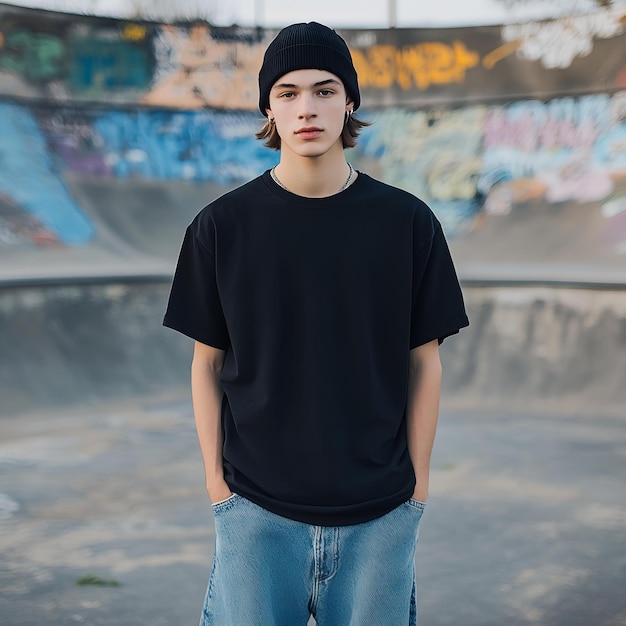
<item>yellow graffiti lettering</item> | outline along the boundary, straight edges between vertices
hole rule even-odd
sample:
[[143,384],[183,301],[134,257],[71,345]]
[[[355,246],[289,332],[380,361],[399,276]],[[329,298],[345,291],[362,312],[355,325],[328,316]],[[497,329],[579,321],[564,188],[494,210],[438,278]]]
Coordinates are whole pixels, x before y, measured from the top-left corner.
[[364,53],[357,49],[352,49],[350,50],[354,66],[358,76],[359,82],[361,86],[366,86],[368,79],[368,63]]
[[[426,89],[432,84],[439,84],[451,82],[455,79],[449,75],[451,68],[453,71],[455,66],[453,50],[448,46],[441,43],[425,43],[417,50],[417,54],[413,62],[409,65],[408,69],[412,72],[414,81],[418,88],[422,89]],[[464,72],[464,67],[460,70]]]
[[365,81],[365,85],[381,89],[385,89],[392,86],[395,78],[396,52],[396,48],[392,46],[384,45],[370,47],[367,51],[367,56],[357,51],[353,56],[356,69],[361,82]]
[[448,84],[454,82],[462,82],[465,78],[467,70],[477,66],[479,62],[479,54],[470,50],[460,41],[455,41],[450,45],[439,42],[428,42],[398,49],[389,45],[378,45],[362,50],[352,51],[354,61],[362,86],[383,89],[389,88],[395,83],[405,91],[416,87],[422,90],[428,89],[432,84]]
[[421,49],[422,57],[413,68],[415,84],[422,89],[426,89],[432,84],[445,84],[463,81],[467,70],[477,65],[479,61],[479,55],[468,50],[462,42],[455,41],[452,46],[440,43],[430,43],[422,44]]
[[139,24],[126,24],[121,32],[121,38],[132,41],[140,41],[145,39],[147,34],[146,27]]

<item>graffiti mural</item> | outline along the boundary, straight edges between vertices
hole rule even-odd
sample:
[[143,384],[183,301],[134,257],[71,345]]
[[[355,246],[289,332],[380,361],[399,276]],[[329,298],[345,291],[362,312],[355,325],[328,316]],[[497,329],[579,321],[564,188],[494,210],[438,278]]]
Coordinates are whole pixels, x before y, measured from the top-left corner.
[[608,95],[594,95],[576,99],[566,98],[544,103],[533,101],[515,103],[505,108],[495,108],[489,112],[485,125],[484,171],[482,181],[487,197],[484,210],[493,213],[508,213],[520,193],[524,198],[531,188],[533,197],[542,196],[550,203],[567,201],[584,202],[599,201],[610,196],[614,189],[614,179],[626,175],[626,168],[622,162],[626,125],[619,121],[611,119],[612,101]]
[[208,180],[222,184],[250,179],[276,162],[276,156],[254,139],[254,132],[258,129],[256,116],[248,114],[204,112],[167,113],[145,112],[130,114],[115,112],[100,116],[95,120],[94,128],[106,148],[105,159],[116,177],[140,176],[161,179]]
[[[384,180],[414,193],[428,202],[439,216],[450,235],[458,235],[473,227],[477,214],[506,215],[518,204],[531,201],[558,202],[604,202],[611,219],[623,211],[623,202],[617,202],[620,181],[626,181],[626,121],[624,117],[624,91],[611,97],[605,94],[541,101],[525,101],[503,106],[478,105],[451,110],[443,108],[424,111],[390,108],[367,115],[375,123],[364,132],[357,147],[349,153],[350,160]],[[223,186],[248,180],[276,163],[277,155],[253,138],[260,125],[258,114],[245,112],[209,111],[101,111],[37,109],[3,105],[4,128],[12,144],[32,146],[34,136],[39,156],[30,166],[37,164],[48,195],[55,179],[57,197],[63,198],[63,206],[73,206],[53,169],[93,176],[121,179],[209,181]],[[16,196],[18,170],[25,165],[16,164],[16,171],[0,179],[0,191],[31,210],[40,220],[42,214],[36,205]],[[7,128],[24,128],[17,134]]]
[[482,164],[481,148],[486,107],[476,106],[453,111],[448,110],[414,111],[395,109],[382,111],[375,118],[375,123],[364,133],[357,150],[376,162],[378,176],[391,184],[404,188],[427,201],[437,213],[449,233],[460,232],[479,209],[480,205],[476,190]]
[[533,201],[552,203],[577,202],[605,202],[605,214],[614,217],[623,212],[625,204],[619,195],[620,183],[626,182],[626,118],[624,108],[625,91],[611,97],[605,94],[571,98],[558,98],[547,102],[525,101],[505,106],[479,106],[448,110],[416,111],[387,109],[378,115],[375,123],[365,134],[357,150],[376,162],[379,174],[383,179],[408,190],[425,199],[438,214],[449,232],[459,234],[472,227],[477,213],[501,215],[510,213],[517,204]]
[[[257,103],[257,77],[264,50],[277,31],[257,28],[217,27],[204,23],[169,25],[56,14],[0,4],[0,95],[24,98],[46,98],[56,102],[113,103],[190,110],[209,108],[255,110]],[[542,98],[608,90],[624,86],[626,35],[620,11],[605,9],[591,15],[528,24],[447,29],[340,30],[351,49],[360,78],[364,105],[372,109],[390,106],[422,107],[477,102],[484,103],[513,96]]]
[[390,87],[395,83],[404,90],[415,89],[425,90],[434,84],[443,85],[454,82],[459,83],[464,82],[468,70],[479,65],[479,55],[465,47],[463,42],[456,40],[449,44],[440,42],[423,43],[398,49],[393,46],[375,45],[362,51],[357,49],[353,50],[354,63],[357,70],[361,87],[366,88],[370,87],[385,89]]
[[140,93],[150,84],[151,76],[148,53],[133,41],[110,40],[106,38],[98,39],[87,34],[83,37],[75,37],[72,41],[71,49],[73,61],[68,77],[70,92],[80,95],[85,98],[117,91],[124,91]]
[[26,80],[35,82],[52,80],[64,77],[67,58],[66,46],[61,38],[44,32],[33,32],[27,29],[16,29],[3,33],[2,44],[3,53],[0,57],[0,68]]
[[[375,176],[418,195],[431,205],[452,237],[475,231],[487,219],[510,215],[526,206],[593,206],[607,226],[603,241],[621,254],[626,252],[626,68],[623,55],[626,37],[621,14],[604,9],[594,15],[522,25],[448,29],[341,30],[352,51],[363,91],[362,117],[375,123],[364,131],[357,147],[349,152],[349,160]],[[248,180],[275,164],[278,155],[253,138],[262,123],[257,107],[257,75],[264,49],[276,31],[251,28],[220,28],[204,23],[168,25],[61,15],[0,5],[0,159],[4,165],[0,170],[0,247],[17,242],[79,244],[91,241],[96,230],[79,203],[76,181],[112,179],[139,188],[153,181],[212,183],[218,190]]]
[[157,61],[157,68],[151,88],[141,99],[142,104],[188,109],[195,109],[207,106],[223,108],[248,110],[256,108],[258,97],[257,78],[264,47],[254,41],[222,41],[211,36],[211,28],[205,24],[197,24],[189,30],[172,26],[163,26],[154,39],[154,50]]
[[515,43],[518,57],[534,61],[538,60],[548,69],[569,67],[575,58],[590,55],[593,51],[595,39],[609,39],[623,33],[624,29],[621,19],[617,19],[618,15],[609,11],[600,11],[594,14],[567,17],[560,20],[508,25],[502,27],[502,41]]
[[[0,196],[5,198],[4,205],[12,204],[25,210],[54,237],[63,243],[70,244],[85,243],[92,238],[94,231],[91,223],[71,197],[53,165],[51,155],[47,147],[46,140],[32,113],[24,107],[0,103],[0,164]],[[32,222],[29,227],[35,228]]]
[[[589,96],[578,99],[558,99],[547,103],[533,102],[516,103],[505,107],[469,107],[453,111],[435,110],[429,112],[392,109],[379,113],[351,157],[356,162],[366,159],[376,162],[376,175],[421,197],[431,204],[451,233],[459,233],[469,226],[477,213],[506,214],[519,202],[543,199],[549,202],[612,200],[616,180],[626,176],[626,124],[615,117],[615,107],[609,96]],[[52,170],[52,161],[62,170],[104,177],[209,181],[224,184],[248,180],[276,162],[276,155],[253,138],[259,120],[255,114],[219,112],[109,112],[79,115],[42,110],[35,117],[21,107],[0,108],[12,149],[18,144],[32,148],[34,143],[41,157],[35,161],[29,158],[30,174],[37,173],[48,198],[52,190],[74,217],[79,213]],[[1,191],[27,208],[40,219],[47,204],[19,196],[19,162],[15,172],[8,172],[0,181]],[[66,233],[65,240],[80,240],[85,236],[67,223],[62,224],[48,217],[42,222],[56,225],[58,232]],[[32,142],[37,130],[40,134],[39,141]],[[23,131],[10,133],[8,127]]]

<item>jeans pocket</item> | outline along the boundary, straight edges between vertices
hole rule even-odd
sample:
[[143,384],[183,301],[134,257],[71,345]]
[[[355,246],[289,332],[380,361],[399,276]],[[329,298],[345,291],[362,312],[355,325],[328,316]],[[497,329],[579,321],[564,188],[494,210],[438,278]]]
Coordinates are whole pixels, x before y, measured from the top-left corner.
[[237,493],[232,493],[232,495],[225,499],[211,504],[214,513],[227,509],[233,506],[236,501],[240,497]]
[[406,504],[413,508],[417,509],[421,512],[423,512],[424,511],[426,507],[426,503],[415,499],[414,498],[410,498],[407,502]]

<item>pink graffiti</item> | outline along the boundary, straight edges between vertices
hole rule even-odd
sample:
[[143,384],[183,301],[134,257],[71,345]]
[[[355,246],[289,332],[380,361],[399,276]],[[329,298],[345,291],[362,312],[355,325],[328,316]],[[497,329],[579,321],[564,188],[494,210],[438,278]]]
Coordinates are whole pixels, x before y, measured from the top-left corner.
[[601,200],[609,195],[614,190],[614,184],[608,172],[604,170],[595,169],[591,167],[588,160],[583,157],[579,157],[571,160],[559,168],[539,173],[538,178],[547,186],[546,199],[551,203],[573,200],[581,203]]
[[526,114],[514,119],[508,118],[505,110],[499,109],[488,113],[485,125],[485,144],[486,148],[499,147],[515,147],[525,151],[530,152],[540,149],[573,148],[588,148],[593,146],[599,135],[599,131],[591,120],[584,120],[577,124],[572,119],[559,119],[549,118],[540,122],[534,119],[531,114]]

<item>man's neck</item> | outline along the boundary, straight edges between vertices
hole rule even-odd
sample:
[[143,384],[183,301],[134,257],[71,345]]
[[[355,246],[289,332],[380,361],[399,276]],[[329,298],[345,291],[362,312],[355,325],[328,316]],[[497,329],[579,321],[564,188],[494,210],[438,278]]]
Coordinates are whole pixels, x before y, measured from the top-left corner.
[[301,196],[314,198],[327,197],[338,193],[346,183],[350,171],[342,149],[319,157],[305,157],[289,153],[281,153],[280,163],[275,169],[275,175],[283,186],[293,193]]

